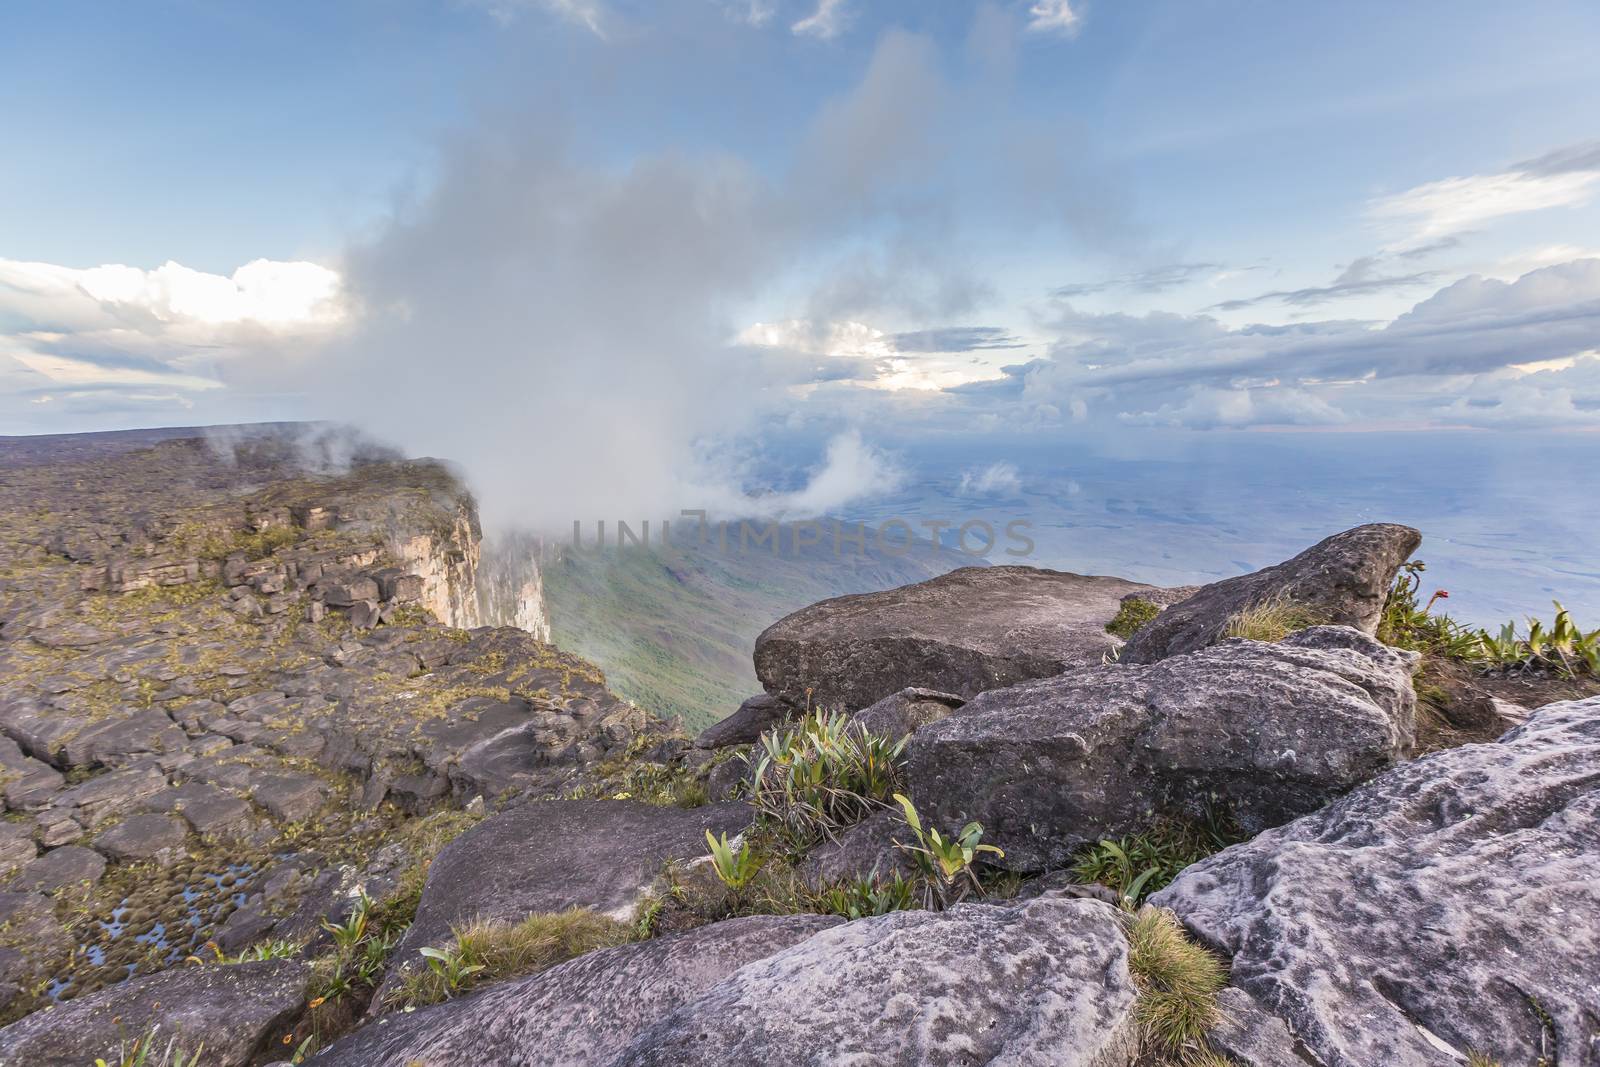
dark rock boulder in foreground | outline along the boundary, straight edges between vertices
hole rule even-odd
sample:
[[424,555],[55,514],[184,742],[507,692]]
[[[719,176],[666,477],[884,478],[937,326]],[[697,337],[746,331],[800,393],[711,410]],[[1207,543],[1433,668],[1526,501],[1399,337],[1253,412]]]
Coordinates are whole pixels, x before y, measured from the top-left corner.
[[[659,879],[665,862],[698,858],[706,854],[705,832],[736,834],[750,824],[751,810],[742,803],[715,804],[687,810],[628,801],[553,800],[526,804],[491,816],[447,845],[434,860],[413,922],[391,959],[400,966],[415,961],[422,947],[447,943],[454,927],[478,918],[516,922],[530,914],[584,907],[627,921],[646,891]],[[380,997],[398,980],[399,966],[392,967]]]
[[0,1031],[0,1067],[86,1067],[100,1058],[119,1064],[118,1043],[130,1044],[159,1023],[159,1038],[150,1061],[156,1063],[168,1040],[175,1038],[177,1048],[189,1053],[204,1045],[203,1062],[210,1067],[241,1067],[254,1061],[304,1009],[312,968],[302,962],[280,960],[238,964],[181,967],[121,984],[71,1002],[32,1014]]
[[926,686],[966,697],[1033,678],[1048,677],[1068,669],[1099,664],[1120,642],[1103,629],[1118,612],[1122,596],[1153,588],[1114,577],[1086,576],[1019,566],[962,568],[928,581],[880,592],[840,597],[813,604],[778,621],[757,638],[754,655],[756,674],[768,691],[794,706],[816,705],[850,711],[862,709],[908,686]]
[[1191,931],[1232,956],[1232,981],[1270,1009],[1329,1067],[1437,1065],[1455,1060],[1426,1037],[1419,1026],[1461,1053],[1478,1052],[1506,1065],[1538,1062],[1585,1065],[1600,1059],[1600,698],[1548,705],[1499,741],[1442,751],[1396,768],[1327,808],[1193,865],[1153,900],[1174,909]]
[[1101,1067],[1131,1063],[1136,1045],[1135,990],[1127,965],[1127,947],[1116,910],[1096,900],[1036,900],[1021,906],[959,905],[943,913],[910,911],[859,920],[822,932],[795,946],[739,969],[642,1033],[609,1063],[614,1067],[744,1067],[751,1064],[871,1064],[875,1067],[932,1067],[1004,1064],[1008,1067]]
[[1410,679],[1417,654],[1391,649],[1348,627],[1315,627],[1275,644],[1237,640],[1149,666],[1088,669],[983,694],[945,718],[914,733],[907,748],[911,792],[927,819],[952,830],[975,818],[985,826],[985,840],[1005,849],[1003,865],[1019,871],[1064,866],[1084,843],[1147,828],[1157,816],[1200,818],[1208,799],[1250,833],[1287,821],[1368,780],[1406,753],[1414,741],[1415,698]]
[[497,984],[479,994],[410,1013],[386,1017],[332,1046],[312,1061],[320,1067],[404,1067],[414,1064],[493,1064],[499,1067],[555,1067],[604,1063],[638,1034],[743,965],[779,951],[843,921],[836,917],[808,916],[758,916],[730,920],[674,936],[592,952],[533,976]]
[[1399,567],[1421,543],[1421,533],[1409,527],[1395,524],[1369,524],[1336,534],[1283,563],[1202,587],[1186,600],[1173,605],[1140,629],[1122,650],[1121,663],[1150,663],[1220,642],[1231,620],[1248,608],[1278,603],[1304,621],[1352,626],[1370,634],[1376,630],[1384,599]]

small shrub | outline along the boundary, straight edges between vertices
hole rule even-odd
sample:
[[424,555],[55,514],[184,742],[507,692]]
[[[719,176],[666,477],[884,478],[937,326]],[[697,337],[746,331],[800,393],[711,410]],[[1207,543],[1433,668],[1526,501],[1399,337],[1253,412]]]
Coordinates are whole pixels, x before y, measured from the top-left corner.
[[759,816],[779,828],[796,850],[832,835],[885,806],[890,795],[902,784],[903,770],[899,761],[907,739],[893,741],[852,726],[845,714],[810,711],[793,728],[774,730],[762,735],[761,744],[743,758],[753,764],[751,800]]
[[924,829],[913,803],[906,796],[896,793],[894,798],[901,806],[905,823],[916,839],[916,845],[896,844],[911,857],[921,876],[926,907],[941,909],[964,898],[970,893],[983,894],[983,887],[976,874],[975,863],[979,854],[988,853],[1003,857],[1003,851],[995,846],[981,843],[983,828],[977,821],[970,822],[952,837],[947,837],[936,828]]
[[422,950],[428,966],[408,968],[391,999],[390,1004],[419,1007],[455,997],[483,982],[503,980],[535,973],[593,950],[623,944],[636,938],[634,927],[586,909],[575,908],[564,912],[533,914],[515,924],[479,920],[457,930],[451,943]]
[[1138,999],[1135,1010],[1147,1054],[1159,1062],[1186,1063],[1207,1051],[1206,1036],[1221,1018],[1216,998],[1228,978],[1223,965],[1214,955],[1189,941],[1171,911],[1146,905],[1128,918],[1125,925],[1129,946],[1129,966],[1138,987]]
[[303,950],[303,945],[293,941],[276,939],[253,945],[229,960],[234,963],[297,958]]
[[1107,632],[1126,640],[1132,638],[1136,632],[1158,615],[1162,610],[1160,606],[1149,601],[1138,598],[1131,598],[1122,601],[1117,614],[1104,628]]
[[1274,598],[1249,605],[1231,617],[1224,628],[1223,636],[1229,638],[1242,638],[1265,642],[1276,642],[1299,630],[1315,625],[1319,622],[1306,609],[1283,598]]

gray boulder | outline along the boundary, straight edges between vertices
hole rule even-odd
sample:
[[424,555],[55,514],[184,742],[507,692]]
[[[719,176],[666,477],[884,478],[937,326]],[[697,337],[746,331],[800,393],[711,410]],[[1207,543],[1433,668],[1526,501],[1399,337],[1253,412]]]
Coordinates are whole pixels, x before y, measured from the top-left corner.
[[919,687],[909,687],[880,700],[852,716],[852,723],[865,732],[898,740],[914,732],[921,727],[946,717],[966,702],[964,698],[957,695]]
[[748,826],[753,816],[744,803],[714,804],[688,810],[629,801],[554,800],[530,803],[490,816],[449,843],[434,860],[413,922],[396,949],[381,997],[399,980],[399,968],[415,961],[422,947],[447,943],[453,926],[478,918],[516,922],[530,914],[584,907],[626,921],[659,878],[667,861],[696,859],[707,854],[705,832],[736,834]]
[[785,949],[843,921],[833,916],[751,916],[722,922],[674,936],[592,952],[533,976],[497,984],[478,994],[411,1013],[387,1017],[332,1045],[312,1061],[319,1067],[405,1067],[417,1063],[494,1064],[500,1067],[557,1067],[601,1063],[640,1032],[747,963]]
[[[1600,1001],[1596,997],[1600,935],[1600,698],[1548,705],[1498,741],[1441,751],[1393,769],[1324,809],[1193,865],[1153,900],[1175,910],[1192,933],[1232,957],[1232,981],[1286,1021],[1290,1030],[1328,1067],[1438,1065],[1478,1052],[1500,1063],[1600,1063]],[[1454,1048],[1460,1057],[1442,1052],[1436,1040]]]
[[1375,633],[1384,600],[1399,567],[1420,544],[1421,534],[1410,527],[1394,524],[1369,524],[1336,534],[1283,563],[1201,587],[1187,599],[1168,607],[1130,638],[1119,659],[1128,664],[1150,663],[1220,642],[1231,620],[1249,607],[1280,602],[1307,621],[1351,626],[1370,634]]
[[704,730],[695,739],[695,747],[702,749],[714,749],[752,743],[758,740],[761,734],[787,719],[795,710],[769,694],[764,693],[746,699],[735,712]]
[[1106,1067],[1131,1063],[1136,1049],[1135,990],[1127,965],[1127,947],[1115,908],[1093,900],[1038,900],[1016,907],[968,904],[941,913],[912,911],[859,920],[817,934],[791,948],[742,967],[642,1033],[607,1063],[614,1067],[743,1067],[750,1064],[871,1064],[877,1067],[1004,1064],[1008,1067]]
[[88,996],[32,1014],[0,1031],[0,1067],[84,1067],[101,1057],[120,1064],[117,1048],[159,1025],[160,1041],[154,1051],[164,1051],[168,1038],[175,1039],[176,1048],[191,1053],[204,1044],[203,1062],[210,1067],[241,1067],[252,1062],[281,1036],[304,1008],[311,975],[311,966],[297,961],[279,960],[238,964],[181,967],[120,984]]
[[813,705],[860,710],[908,686],[927,686],[969,698],[981,692],[1100,663],[1121,642],[1103,629],[1119,610],[1121,597],[1150,587],[1112,577],[1086,576],[1019,566],[962,568],[924,582],[881,592],[844,596],[813,604],[778,621],[757,637],[754,655],[756,673],[766,690],[793,706]]
[[846,830],[835,840],[827,840],[812,849],[801,865],[801,875],[813,887],[855,879],[890,880],[897,874],[910,878],[915,874],[915,868],[905,850],[897,847],[897,843],[915,840],[896,809],[879,811]]
[[984,824],[985,840],[1006,850],[1001,864],[1017,871],[1062,867],[1085,843],[1147,828],[1158,817],[1202,818],[1208,802],[1252,834],[1306,813],[1375,775],[1409,752],[1414,742],[1415,696],[1410,682],[1417,654],[1393,650],[1348,627],[1315,627],[1276,644],[1237,640],[1148,666],[1088,669],[987,693],[913,734],[906,750],[911,793],[924,817],[951,831],[974,819]]

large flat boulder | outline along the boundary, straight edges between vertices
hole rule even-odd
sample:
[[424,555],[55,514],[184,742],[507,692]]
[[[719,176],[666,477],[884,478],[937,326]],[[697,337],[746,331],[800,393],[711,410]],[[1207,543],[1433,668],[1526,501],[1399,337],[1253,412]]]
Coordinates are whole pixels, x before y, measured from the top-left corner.
[[1411,527],[1395,524],[1367,524],[1332,536],[1283,563],[1207,585],[1186,599],[1167,608],[1137,631],[1120,653],[1121,663],[1150,663],[1220,642],[1233,619],[1248,609],[1263,605],[1277,605],[1305,622],[1346,625],[1374,634],[1384,601],[1397,570],[1420,544],[1421,534]]
[[925,817],[950,830],[976,819],[985,826],[985,840],[1005,849],[1004,865],[1018,871],[1063,867],[1083,844],[1148,828],[1158,817],[1202,818],[1208,803],[1252,833],[1287,821],[1370,779],[1409,752],[1414,740],[1415,697],[1410,680],[1417,654],[1391,649],[1349,627],[1315,627],[1273,644],[1238,639],[1152,665],[1095,667],[986,693],[914,733],[906,749],[911,794]]
[[1132,1063],[1137,1043],[1134,986],[1127,965],[1127,947],[1115,907],[1097,901],[1040,899],[1021,906],[959,905],[945,912],[908,911],[859,920],[817,934],[795,946],[739,969],[639,1035],[610,1061],[611,1067],[740,1067],[751,1064],[871,1064],[875,1067],[968,1067],[991,1064],[1013,1067],[1107,1067]]
[[[1324,809],[1218,854],[1186,870],[1153,900],[1176,911],[1190,931],[1232,957],[1232,982],[1286,1021],[1290,1030],[1328,1067],[1417,1067],[1461,1061],[1470,1050],[1499,1063],[1594,1064],[1600,1057],[1600,698],[1548,705],[1498,741],[1441,751],[1397,767]],[[1455,1048],[1457,1057],[1440,1050],[1435,1039]]]
[[416,1063],[493,1064],[503,1067],[555,1067],[603,1063],[636,1035],[745,964],[782,950],[843,921],[835,917],[803,915],[795,916],[756,916],[729,920],[670,937],[593,952],[529,977],[497,984],[476,995],[409,1013],[387,1017],[334,1044],[312,1061],[320,1067],[406,1067]]
[[754,655],[756,673],[766,690],[792,706],[818,705],[855,712],[907,687],[927,687],[969,698],[981,692],[1100,663],[1121,642],[1103,629],[1118,612],[1123,595],[1153,588],[1114,577],[1090,576],[1019,566],[962,568],[924,582],[880,592],[838,597],[805,607],[772,625],[757,638]]
[[477,918],[515,922],[531,914],[583,907],[627,921],[668,862],[695,859],[707,854],[705,832],[736,834],[746,828],[753,817],[747,804],[732,802],[687,809],[649,805],[634,801],[551,800],[530,803],[495,814],[453,840],[434,860],[413,922],[396,949],[381,997],[398,981],[399,968],[415,962],[421,948],[448,942],[453,927]]
[[311,975],[310,965],[297,961],[277,960],[239,964],[180,967],[135,980],[32,1014],[0,1031],[0,1067],[84,1067],[102,1058],[113,1064],[123,1062],[116,1049],[160,1025],[157,1054],[165,1049],[167,1039],[175,1039],[177,1048],[192,1054],[203,1044],[203,1062],[209,1067],[245,1067],[272,1046],[304,1008]]

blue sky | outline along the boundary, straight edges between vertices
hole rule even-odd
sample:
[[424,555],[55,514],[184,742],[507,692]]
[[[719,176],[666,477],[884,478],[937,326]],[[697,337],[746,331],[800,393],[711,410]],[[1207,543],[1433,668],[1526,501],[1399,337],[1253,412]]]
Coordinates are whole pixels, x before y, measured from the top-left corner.
[[701,487],[726,481],[764,425],[809,429],[869,485],[873,433],[999,430],[1122,436],[1270,430],[1594,430],[1600,410],[1600,8],[1593,4],[1001,1],[982,4],[799,0],[342,0],[267,3],[13,1],[0,34],[0,433],[293,417],[336,416],[493,472],[531,417],[557,435],[609,430],[597,462],[653,485],[695,468]]

